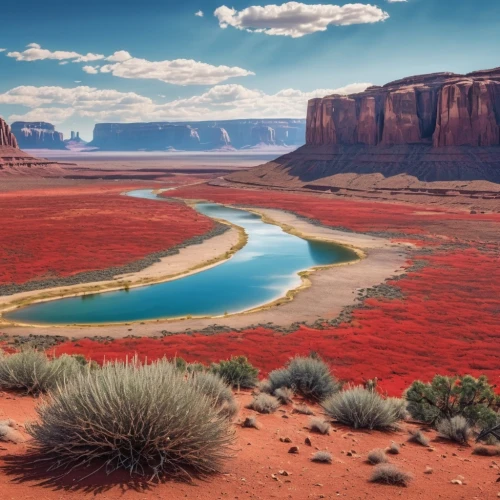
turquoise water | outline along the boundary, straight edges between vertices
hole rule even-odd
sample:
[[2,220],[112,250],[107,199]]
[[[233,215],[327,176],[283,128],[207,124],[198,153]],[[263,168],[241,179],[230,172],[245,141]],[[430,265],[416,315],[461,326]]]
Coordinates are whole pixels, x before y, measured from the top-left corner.
[[[285,295],[288,290],[298,287],[302,283],[298,273],[311,267],[349,261],[357,258],[352,250],[328,243],[306,240],[286,233],[278,226],[263,222],[259,216],[244,210],[230,208],[211,203],[198,203],[195,208],[201,213],[210,217],[225,220],[244,228],[248,236],[248,243],[230,259],[214,267],[176,280],[123,291],[110,292],[81,297],[68,298],[36,304],[8,313],[5,317],[20,322],[35,324],[93,324],[137,321],[188,316],[214,316],[244,311],[270,302]],[[149,190],[137,190],[127,195],[161,201]]]

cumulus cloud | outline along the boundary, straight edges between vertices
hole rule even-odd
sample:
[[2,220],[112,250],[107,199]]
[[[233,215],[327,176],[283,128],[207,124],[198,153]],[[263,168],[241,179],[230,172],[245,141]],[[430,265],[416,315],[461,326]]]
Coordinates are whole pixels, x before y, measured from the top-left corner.
[[312,5],[296,2],[289,2],[281,5],[251,6],[240,11],[228,7],[224,5],[215,10],[214,15],[218,18],[220,27],[225,28],[231,26],[237,29],[277,36],[286,36],[297,38],[320,31],[325,31],[329,25],[342,26],[357,24],[366,24],[384,21],[388,18],[389,14],[376,6],[358,3],[340,6],[328,4],[318,4]]
[[188,59],[182,59],[158,61],[153,61],[132,57],[127,51],[119,51],[105,59],[113,64],[103,65],[99,71],[103,73],[110,73],[117,77],[133,79],[153,79],[168,83],[180,85],[214,85],[223,82],[230,78],[254,75],[254,73],[239,67],[216,66]]
[[203,17],[204,15],[203,11],[200,10],[196,12],[195,15],[195,16],[199,17]]
[[7,52],[8,57],[14,58],[18,61],[27,61],[29,62],[43,60],[57,60],[61,61],[68,60],[72,60],[72,62],[88,62],[105,59],[105,55],[89,53],[84,55],[71,51],[63,51],[59,50],[55,51],[44,49],[37,43],[30,43],[23,52]]
[[93,66],[85,65],[87,66],[83,66],[82,70],[87,73],[90,74],[98,74],[99,71],[98,70],[99,66]]
[[0,52],[4,52],[8,49],[3,48],[0,48]]
[[292,89],[285,89],[273,94],[235,84],[216,85],[204,93],[186,98],[158,103],[147,97],[134,93],[126,93],[113,90],[102,90],[86,86],[79,86],[74,88],[25,86],[12,89],[0,95],[0,104],[18,104],[32,109],[24,115],[12,115],[9,120],[40,120],[59,123],[70,116],[91,118],[95,121],[119,121],[124,122],[149,121],[217,120],[243,118],[274,118],[278,117],[305,118],[308,99],[333,94],[347,94],[360,92],[370,85],[369,83],[355,83],[341,88],[331,89],[318,89],[308,92]]

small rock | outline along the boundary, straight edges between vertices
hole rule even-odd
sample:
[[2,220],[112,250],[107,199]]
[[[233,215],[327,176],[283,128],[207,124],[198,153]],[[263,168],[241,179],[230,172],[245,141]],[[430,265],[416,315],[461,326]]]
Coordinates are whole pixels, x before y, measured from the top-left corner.
[[284,470],[280,470],[279,473],[280,475],[285,476],[290,476],[290,473],[288,471]]
[[280,441],[284,443],[290,443],[293,441],[288,437],[280,437]]
[[450,481],[452,482],[450,483],[457,485],[462,485],[462,481],[458,479],[454,479]]
[[427,466],[424,472],[426,474],[431,474],[433,473],[433,469],[431,467]]
[[299,448],[296,446],[292,446],[288,451],[288,453],[293,454],[298,454],[299,452]]
[[351,457],[353,456],[353,453],[350,451],[349,450],[346,454],[346,456]]
[[306,437],[305,440],[305,444],[308,446],[312,446],[312,443],[310,438],[308,437]]

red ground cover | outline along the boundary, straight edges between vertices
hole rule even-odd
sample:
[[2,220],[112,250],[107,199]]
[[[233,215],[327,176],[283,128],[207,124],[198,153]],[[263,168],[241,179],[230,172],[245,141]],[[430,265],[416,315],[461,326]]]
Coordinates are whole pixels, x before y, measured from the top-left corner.
[[0,284],[17,283],[57,276],[66,276],[85,271],[103,269],[132,262],[154,252],[167,249],[194,236],[203,234],[213,227],[213,222],[183,204],[177,203],[161,203],[121,196],[119,192],[132,189],[137,186],[128,184],[123,186],[101,187],[96,186],[65,189],[54,189],[0,194],[0,210],[2,227],[0,231]]

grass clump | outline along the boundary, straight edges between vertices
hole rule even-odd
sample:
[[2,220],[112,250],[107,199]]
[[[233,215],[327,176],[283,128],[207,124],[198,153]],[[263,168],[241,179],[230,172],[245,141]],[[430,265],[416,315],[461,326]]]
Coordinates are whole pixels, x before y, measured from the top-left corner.
[[367,456],[367,459],[370,464],[375,465],[388,462],[388,459],[384,450],[380,449],[374,449],[369,452]]
[[251,409],[260,413],[267,414],[273,413],[280,407],[280,403],[276,397],[263,393],[259,393],[261,394],[256,395],[251,402],[246,408]]
[[195,387],[199,389],[203,394],[211,398],[215,405],[221,413],[229,418],[234,417],[238,411],[238,407],[231,389],[218,375],[207,372],[194,372],[189,379]]
[[192,473],[201,476],[221,471],[234,437],[230,422],[219,410],[212,397],[205,395],[190,378],[186,378],[172,363],[162,360],[143,366],[134,359],[133,363],[109,363],[99,370],[80,373],[69,382],[51,392],[50,397],[37,407],[38,421],[26,427],[41,455],[53,457],[52,467],[64,467],[89,466],[95,459],[110,472],[117,469],[125,469],[131,474],[147,475],[153,478],[165,475],[176,477],[189,477]]
[[309,429],[313,432],[325,435],[329,434],[331,428],[330,424],[322,419],[318,418],[311,418],[310,421],[309,425]]
[[419,430],[411,430],[413,431],[409,431],[409,437],[408,442],[410,442],[418,444],[425,447],[429,447],[430,443],[429,439]]
[[218,375],[226,381],[230,386],[237,388],[254,388],[258,382],[258,374],[259,370],[252,366],[244,356],[237,357],[233,357],[229,360],[223,360],[218,363],[213,363],[210,368],[210,371]]
[[472,430],[467,420],[462,415],[457,415],[449,419],[444,419],[437,423],[437,428],[440,437],[462,444],[467,444],[471,436]]
[[398,410],[394,404],[384,399],[376,393],[359,386],[338,393],[332,396],[322,403],[322,406],[327,415],[339,422],[355,428],[360,428],[386,430],[394,428],[395,424],[399,419],[399,415]]
[[396,443],[393,440],[390,445],[387,449],[386,452],[392,455],[398,455],[400,452],[400,446]]
[[373,482],[391,485],[401,486],[405,487],[408,486],[413,477],[408,473],[400,469],[396,466],[392,464],[384,463],[376,466],[373,471],[370,481]]
[[330,464],[333,462],[333,458],[331,453],[327,451],[319,451],[315,453],[311,459],[311,461],[318,463],[325,463]]
[[58,384],[62,384],[66,381],[72,378],[84,369],[84,365],[75,357],[67,355],[63,355],[58,358],[51,359],[44,353],[31,349],[27,349],[20,352],[8,355],[0,355],[0,388],[5,389],[18,390],[35,395],[54,389]]
[[327,364],[317,357],[301,357],[297,356],[290,361],[285,368],[272,371],[269,375],[269,381],[271,392],[282,387],[286,387],[292,390],[306,399],[313,401],[321,401],[339,391],[341,386],[339,382],[331,375],[330,370]]
[[278,399],[280,403],[284,405],[293,403],[293,399],[294,394],[292,390],[286,387],[283,387],[275,390],[273,395]]
[[256,417],[252,416],[247,416],[241,425],[245,428],[250,428],[259,429],[260,427],[259,423],[257,421]]
[[486,457],[500,456],[500,447],[498,446],[493,447],[493,446],[478,445],[474,447],[472,454],[480,456],[488,456]]
[[293,407],[292,413],[296,413],[306,415],[314,415],[314,413],[312,409],[308,406],[304,404],[299,405]]

